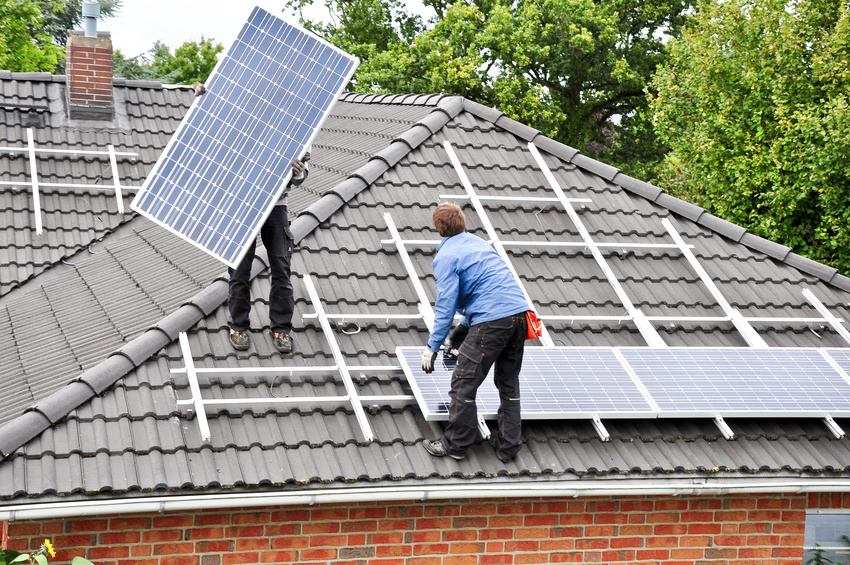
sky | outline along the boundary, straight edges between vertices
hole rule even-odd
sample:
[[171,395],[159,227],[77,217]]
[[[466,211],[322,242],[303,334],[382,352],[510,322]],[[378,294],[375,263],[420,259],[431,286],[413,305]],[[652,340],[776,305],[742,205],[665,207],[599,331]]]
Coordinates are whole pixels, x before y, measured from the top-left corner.
[[[98,30],[111,32],[113,49],[120,50],[125,57],[134,57],[151,49],[156,41],[162,41],[173,50],[188,41],[199,42],[202,36],[221,44],[228,49],[256,5],[277,16],[297,23],[297,18],[290,18],[289,14],[283,12],[287,0],[124,0],[117,16],[98,21]],[[305,11],[306,18],[316,20],[328,20],[328,13],[322,0],[315,0],[311,11]],[[426,8],[417,0],[410,0],[405,3],[426,19],[433,14],[433,10]]]
[[[156,41],[162,41],[173,50],[188,41],[198,42],[203,37],[223,44],[226,50],[236,37],[255,6],[259,6],[269,12],[285,19],[289,19],[288,15],[283,13],[286,0],[124,0],[117,16],[98,21],[98,30],[111,32],[113,49],[120,50],[125,57],[133,57],[151,49]],[[323,18],[326,10],[323,6],[310,18]]]

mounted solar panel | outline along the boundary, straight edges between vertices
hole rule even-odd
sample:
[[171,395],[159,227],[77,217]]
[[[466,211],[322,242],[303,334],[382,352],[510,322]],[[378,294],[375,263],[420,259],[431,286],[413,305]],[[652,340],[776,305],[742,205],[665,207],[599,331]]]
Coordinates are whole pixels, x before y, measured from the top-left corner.
[[749,348],[623,348],[619,351],[658,406],[662,416],[711,417],[718,414],[727,417],[780,416],[814,417],[833,416],[850,416],[850,384],[817,349],[790,348],[753,349]]
[[822,351],[831,358],[840,369],[844,372],[845,376],[850,377],[850,349],[827,348]]
[[[655,411],[623,367],[612,349],[596,348],[562,348],[526,347],[520,379],[523,419],[574,418],[579,419],[641,417],[655,417]],[[440,352],[435,362],[435,369],[430,375],[421,370],[422,347],[398,347],[396,353],[426,420],[448,420],[450,378],[456,362],[452,359],[445,359]],[[499,407],[499,395],[489,375],[477,394],[479,416],[488,419],[495,418]]]
[[282,193],[291,176],[291,161],[303,156],[342,90],[350,80],[359,61],[309,32],[278,18],[256,7],[233,44],[216,66],[206,85],[206,92],[196,99],[131,205],[134,210],[156,222],[232,267],[239,263]]

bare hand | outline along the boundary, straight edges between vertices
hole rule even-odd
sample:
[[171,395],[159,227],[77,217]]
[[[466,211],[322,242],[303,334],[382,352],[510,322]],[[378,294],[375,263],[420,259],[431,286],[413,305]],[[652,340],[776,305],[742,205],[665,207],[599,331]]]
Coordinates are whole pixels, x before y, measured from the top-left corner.
[[292,160],[292,165],[293,175],[295,176],[299,175],[304,172],[305,168],[305,164],[299,159]]

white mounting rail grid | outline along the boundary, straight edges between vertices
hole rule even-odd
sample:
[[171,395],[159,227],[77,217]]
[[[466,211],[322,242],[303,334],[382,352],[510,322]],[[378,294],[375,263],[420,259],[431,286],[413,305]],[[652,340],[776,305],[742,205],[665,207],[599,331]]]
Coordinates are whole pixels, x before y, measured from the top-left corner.
[[[818,318],[769,318],[745,317],[726,300],[686,243],[667,218],[661,221],[675,243],[669,244],[595,242],[573,207],[574,203],[591,202],[591,199],[571,199],[566,196],[533,144],[529,143],[530,149],[556,194],[556,198],[479,196],[472,186],[450,144],[445,141],[445,147],[466,191],[466,195],[440,195],[446,199],[468,199],[480,217],[492,244],[505,260],[520,285],[530,305],[534,305],[512,264],[504,246],[587,247],[627,310],[622,316],[564,316],[540,315],[541,320],[571,322],[576,320],[634,322],[650,347],[668,347],[652,324],[666,322],[732,322],[751,347],[762,348],[768,346],[750,324],[780,322],[810,324],[815,323],[828,324],[850,344],[850,332],[841,324],[845,321],[831,314],[809,289],[803,289],[803,295],[822,316]],[[435,239],[403,240],[389,212],[383,215],[392,239],[381,240],[381,244],[394,246],[414,288],[418,301],[418,314],[326,313],[310,274],[302,277],[316,312],[302,315],[304,319],[318,318],[335,359],[336,365],[304,367],[195,368],[186,333],[180,333],[180,343],[185,365],[183,369],[174,369],[171,373],[187,373],[192,398],[177,401],[178,405],[197,416],[203,441],[210,441],[210,431],[207,418],[208,408],[281,405],[351,404],[365,441],[374,441],[374,436],[363,409],[363,405],[404,405],[417,402],[413,395],[396,395],[365,396],[359,394],[350,373],[403,371],[400,366],[347,366],[330,321],[385,320],[423,321],[429,332],[433,331],[434,311],[424,287],[407,250],[408,246],[435,247],[441,242]],[[601,252],[605,248],[654,249],[679,250],[727,315],[720,317],[646,316],[632,304]],[[217,399],[203,398],[197,376],[212,373],[234,375],[323,373],[338,372],[346,390],[347,395],[316,397]],[[582,236],[582,241],[572,242],[528,241],[501,241],[483,206],[484,201],[504,201],[561,204]],[[713,421],[728,439],[735,435],[719,414]],[[593,424],[602,439],[608,439],[609,435],[600,419],[594,417]],[[824,421],[837,438],[844,433],[829,417]],[[479,430],[486,439],[491,433],[485,421],[479,417]],[[546,328],[540,340],[544,346],[555,346]]]
[[[265,408],[271,406],[280,406],[329,404],[337,406],[351,406],[366,442],[374,441],[374,436],[363,405],[403,405],[415,403],[414,395],[382,395],[376,396],[360,395],[352,378],[351,373],[400,372],[401,366],[348,366],[330,323],[331,318],[371,317],[385,319],[393,316],[379,315],[370,316],[332,315],[325,313],[311,276],[305,273],[303,279],[311,300],[316,310],[314,314],[305,314],[303,318],[318,318],[324,335],[330,346],[336,364],[321,366],[291,366],[224,368],[196,368],[186,332],[179,333],[179,341],[184,362],[184,368],[172,369],[172,373],[187,375],[191,397],[177,401],[178,407],[194,414],[197,419],[203,441],[210,442],[211,436],[208,420],[209,410],[243,407]],[[198,375],[208,374],[251,376],[262,375],[290,375],[308,373],[338,373],[346,390],[346,395],[326,396],[243,398],[224,399],[203,397]]]
[[[45,149],[36,147],[33,128],[27,128],[27,147],[0,147],[0,152],[27,154],[29,162],[29,184],[32,191],[36,233],[41,235],[43,228],[39,187],[62,188],[80,188],[105,190],[115,190],[118,209],[119,214],[124,214],[124,208],[120,178],[117,162],[118,157],[126,158],[137,157],[138,153],[130,152],[117,152],[113,145],[109,144],[107,151],[60,149]],[[105,157],[109,159],[112,176],[115,182],[111,185],[103,184],[94,185],[82,184],[54,183],[39,183],[36,155],[70,155],[74,157],[92,156],[97,157]],[[20,186],[21,182],[7,181],[0,181],[0,185],[7,186]],[[134,189],[140,188],[133,186],[127,186],[123,188]]]
[[[731,322],[751,348],[768,348],[767,344],[752,325],[761,323],[828,324],[850,345],[850,333],[843,325],[843,320],[832,315],[808,288],[802,294],[822,316],[813,318],[747,317],[729,303],[691,250],[693,246],[686,243],[667,218],[662,219],[662,224],[673,240],[673,244],[620,242],[608,243],[595,242],[573,207],[575,203],[590,202],[590,199],[569,199],[534,144],[529,141],[528,148],[555,194],[554,198],[523,197],[479,196],[468,179],[450,143],[444,140],[444,146],[465,190],[466,195],[441,195],[441,198],[467,200],[472,204],[479,216],[494,248],[502,255],[516,276],[505,247],[509,246],[530,247],[571,247],[588,249],[626,310],[622,316],[571,316],[538,315],[542,321],[602,321],[631,322],[635,324],[649,347],[667,347],[654,324],[675,323]],[[723,311],[725,316],[714,317],[698,316],[647,316],[636,307],[628,296],[602,253],[605,248],[628,249],[663,249],[678,250],[687,261]],[[581,236],[581,241],[571,242],[500,240],[482,205],[484,201],[516,202],[560,205],[568,215]],[[551,338],[544,332],[543,345],[552,346]],[[417,240],[404,243],[433,244],[432,241]]]

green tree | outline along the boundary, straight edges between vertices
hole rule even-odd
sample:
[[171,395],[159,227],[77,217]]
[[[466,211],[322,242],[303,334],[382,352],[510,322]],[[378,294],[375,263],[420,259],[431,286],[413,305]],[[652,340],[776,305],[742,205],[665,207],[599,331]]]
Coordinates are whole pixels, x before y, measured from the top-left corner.
[[121,50],[115,50],[113,54],[113,75],[117,77],[122,77],[129,80],[144,80],[155,79],[153,70],[151,64],[149,53],[145,53],[129,58],[125,56]]
[[168,46],[161,42],[156,42],[151,52],[152,58],[150,65],[152,73],[151,78],[156,78],[165,83],[176,84],[185,84],[204,83],[212,71],[217,61],[217,56],[224,48],[222,44],[214,42],[210,39],[206,39],[202,36],[200,42],[186,42],[176,49],[172,55]]
[[0,4],[0,51],[0,69],[22,72],[45,71],[52,71],[63,54],[63,49],[53,44],[48,34],[43,32],[44,22],[44,15],[36,2],[29,0],[3,0]]
[[322,36],[335,45],[358,57],[362,60],[367,60],[376,53],[382,52],[399,43],[412,41],[417,34],[425,29],[420,17],[408,14],[404,5],[398,0],[327,0],[325,5],[332,22],[326,23],[303,19],[303,9],[312,4],[314,0],[289,0],[288,5],[289,9],[299,14],[302,24],[308,29]]
[[[368,29],[353,29],[349,22],[357,18],[345,17],[353,3],[327,0],[328,5],[344,15],[334,23],[319,28],[330,41],[359,56],[362,61],[352,84],[357,91],[406,93],[443,92],[461,95],[496,108],[552,137],[629,169],[631,163],[652,156],[658,161],[663,152],[648,121],[646,87],[658,64],[666,58],[665,37],[678,35],[690,3],[683,0],[460,0],[452,4],[442,0],[424,0],[438,15],[426,28],[405,18],[397,4],[382,0],[354,0],[357,6],[370,6],[372,13],[394,14],[370,20]],[[298,0],[289,6],[305,4],[312,0]]]
[[674,149],[666,161],[665,187],[675,194],[702,206],[712,213],[748,228],[751,232],[792,247],[798,252],[850,274],[850,173],[846,165],[850,148],[850,24],[847,3],[842,0],[721,0],[702,3],[690,29],[673,45],[670,63],[664,65],[652,83],[657,92],[652,102],[657,132]]

